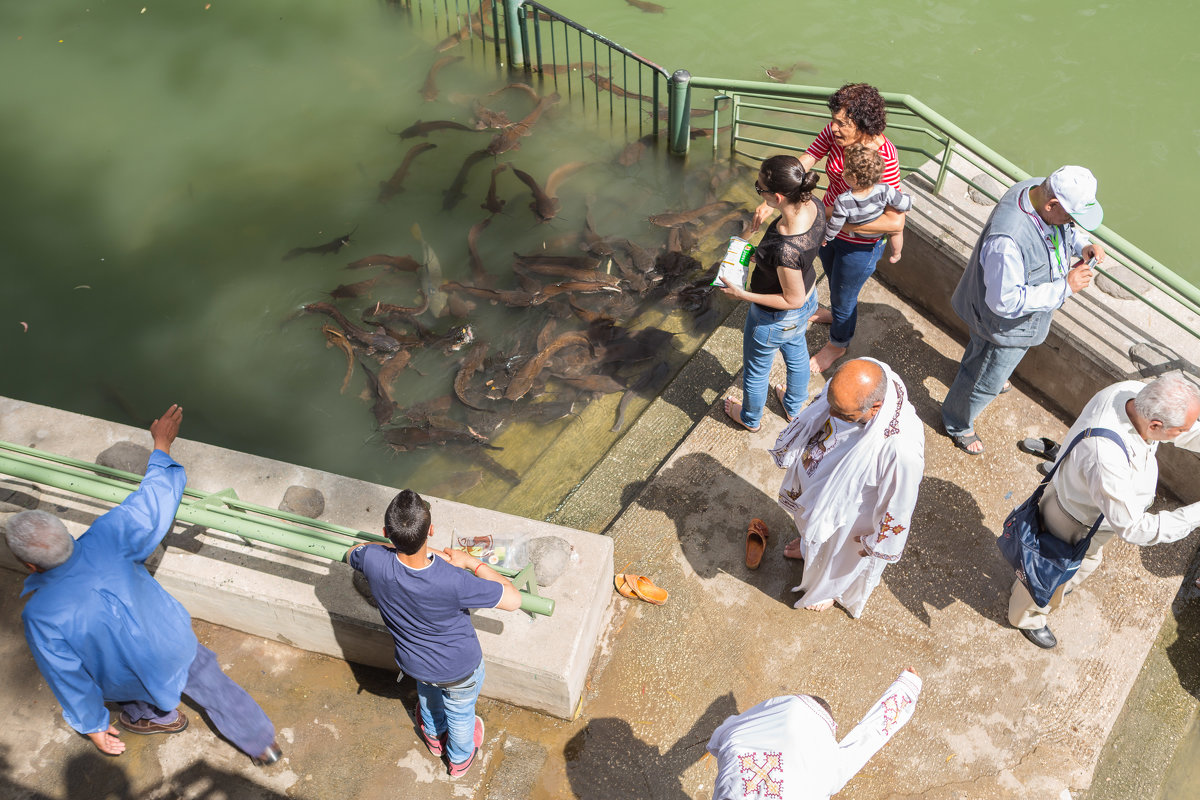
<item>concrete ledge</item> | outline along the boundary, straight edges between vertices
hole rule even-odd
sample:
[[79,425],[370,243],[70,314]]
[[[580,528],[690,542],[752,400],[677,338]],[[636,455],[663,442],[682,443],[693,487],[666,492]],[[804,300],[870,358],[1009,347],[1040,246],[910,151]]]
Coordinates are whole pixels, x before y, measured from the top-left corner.
[[[1047,342],[1030,350],[1016,370],[1015,375],[1046,397],[1072,421],[1095,392],[1119,380],[1151,378],[1172,369],[1181,369],[1196,381],[1200,376],[1200,341],[1106,279],[1099,279],[1089,289],[1073,297],[1055,313]],[[876,275],[963,339],[967,328],[951,308],[950,299],[991,209],[969,197],[966,182],[950,174],[940,195],[931,193],[937,165],[930,162],[904,180],[905,190],[914,194],[914,209],[909,213],[904,258],[898,265],[881,260]],[[1172,447],[1159,448],[1160,482],[1180,498],[1200,497],[1200,461],[1195,454]],[[1150,301],[1200,331],[1200,318],[1160,291],[1133,275],[1118,257],[1110,256],[1103,267]],[[952,157],[952,167],[962,174],[973,175],[980,171],[960,156]]]
[[[167,547],[147,563],[158,580],[197,618],[308,650],[395,671],[392,641],[376,611],[352,585],[352,570],[346,565],[268,545],[246,543],[233,535],[177,525],[164,541]],[[542,536],[559,536],[573,547],[569,568],[541,592],[557,602],[554,616],[532,619],[526,613],[482,610],[472,614],[486,660],[485,696],[570,720],[577,713],[588,670],[612,598],[613,543],[606,537],[431,497],[436,547],[448,546],[455,536],[493,535],[527,541]],[[326,500],[324,519],[370,532],[382,528],[382,513],[396,489],[180,439],[172,453],[188,471],[188,487],[208,492],[233,487],[244,501],[277,508],[288,486],[301,485],[319,490]],[[151,446],[147,431],[0,397],[0,439],[91,462],[113,443],[128,440]],[[108,506],[53,489],[26,489],[10,479],[0,479],[0,485],[40,499],[40,507],[60,515],[77,536]],[[24,572],[4,547],[4,565]]]

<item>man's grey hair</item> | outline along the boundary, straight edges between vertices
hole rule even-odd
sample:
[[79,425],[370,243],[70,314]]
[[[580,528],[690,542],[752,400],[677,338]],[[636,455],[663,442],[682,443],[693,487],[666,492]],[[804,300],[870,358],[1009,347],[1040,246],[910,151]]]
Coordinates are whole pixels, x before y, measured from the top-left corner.
[[1148,421],[1158,420],[1167,428],[1181,428],[1186,422],[1189,409],[1193,403],[1200,403],[1200,389],[1180,372],[1170,372],[1159,377],[1140,390],[1134,400],[1134,406],[1137,413]]
[[1043,194],[1045,200],[1056,199],[1057,197],[1051,183],[1050,177],[1048,176],[1042,181],[1040,188]]
[[882,403],[886,396],[887,384],[887,380],[886,373],[881,370],[879,378],[872,390],[864,399],[862,405],[859,411],[863,413],[867,412],[877,403]]
[[65,563],[73,553],[74,541],[61,520],[48,512],[34,510],[16,513],[6,523],[6,537],[9,548],[18,560],[48,570]]

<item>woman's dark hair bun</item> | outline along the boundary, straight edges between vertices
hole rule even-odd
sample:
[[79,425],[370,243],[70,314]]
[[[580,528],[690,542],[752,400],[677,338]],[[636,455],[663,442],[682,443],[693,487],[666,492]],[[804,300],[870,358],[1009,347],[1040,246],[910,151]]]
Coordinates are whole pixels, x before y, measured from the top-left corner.
[[811,198],[812,190],[816,187],[819,177],[815,172],[805,170],[799,159],[794,155],[781,154],[766,158],[760,168],[763,185],[767,190],[781,194],[790,203],[807,203]]

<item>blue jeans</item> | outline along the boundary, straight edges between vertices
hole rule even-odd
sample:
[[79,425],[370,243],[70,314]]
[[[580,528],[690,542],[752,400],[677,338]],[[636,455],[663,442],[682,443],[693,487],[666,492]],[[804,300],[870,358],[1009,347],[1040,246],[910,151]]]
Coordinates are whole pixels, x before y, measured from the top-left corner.
[[426,732],[438,739],[448,732],[448,740],[446,748],[447,757],[452,764],[462,764],[470,758],[474,751],[475,707],[484,679],[484,662],[482,658],[478,666],[466,681],[453,687],[441,688],[420,681],[416,682],[422,724]]
[[974,421],[986,406],[997,396],[1029,348],[995,345],[972,332],[962,358],[958,372],[942,405],[942,417],[946,432],[954,437],[973,432]]
[[[272,723],[263,710],[245,690],[223,673],[213,652],[198,643],[196,655],[189,669],[187,681],[182,692],[206,712],[218,733],[252,758],[260,756],[275,742],[275,731]],[[161,724],[169,724],[178,718],[178,709],[165,711],[142,701],[119,703],[133,722],[148,719]]]
[[769,375],[776,350],[782,353],[787,371],[787,386],[783,405],[788,417],[795,417],[807,402],[810,372],[806,334],[808,319],[817,310],[817,293],[813,291],[800,309],[770,311],[751,302],[744,329],[743,358],[743,397],[741,420],[749,429],[759,428],[768,390]]
[[875,270],[875,266],[882,256],[886,238],[880,238],[876,243],[856,244],[837,239],[821,247],[818,254],[829,280],[831,313],[830,343],[841,348],[848,347],[856,329],[858,296],[862,287]]

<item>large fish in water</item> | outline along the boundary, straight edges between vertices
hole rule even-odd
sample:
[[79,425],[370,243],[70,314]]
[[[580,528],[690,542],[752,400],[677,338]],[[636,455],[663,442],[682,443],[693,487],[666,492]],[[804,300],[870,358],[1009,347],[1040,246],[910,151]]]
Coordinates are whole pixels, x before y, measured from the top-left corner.
[[448,64],[463,60],[463,56],[443,56],[435,61],[429,71],[425,82],[420,93],[426,102],[431,101],[437,98],[438,94],[438,89],[436,85],[436,76],[439,70]]
[[429,301],[429,309],[436,318],[442,316],[447,306],[447,297],[441,287],[443,282],[442,271],[440,261],[430,245],[424,239],[419,224],[413,223],[411,230],[412,236],[422,245],[425,262],[425,269],[422,275],[423,290]]
[[376,352],[395,352],[400,349],[399,342],[379,330],[373,332],[360,328],[352,323],[335,307],[331,304],[323,302],[317,302],[303,306],[303,310],[310,313],[323,313],[334,319],[342,328],[348,339],[366,347],[368,354]]
[[506,163],[498,166],[492,170],[489,188],[485,201],[480,207],[494,214],[501,212],[506,202],[498,197],[497,188],[497,176],[508,168],[508,164]]
[[529,187],[534,198],[529,207],[541,222],[547,222],[556,215],[560,205],[558,199],[550,196],[540,187],[532,176],[512,165],[513,174]]
[[425,151],[436,148],[435,144],[425,142],[413,146],[407,153],[401,164],[389,179],[380,183],[380,192],[378,198],[378,202],[385,202],[398,193],[404,190],[403,183],[415,158]]
[[425,122],[418,120],[417,122],[397,134],[402,139],[427,136],[431,132],[439,130],[457,130],[474,132],[476,129],[455,121],[445,120],[437,120]]
[[357,225],[354,230],[342,236],[337,237],[329,242],[321,245],[310,247],[297,247],[290,250],[282,257],[282,260],[289,260],[305,254],[315,254],[319,255],[328,254],[334,254],[338,252],[350,242],[351,237],[357,229]]
[[359,269],[377,266],[385,266],[394,271],[409,272],[416,272],[423,266],[410,256],[394,256],[386,254],[374,254],[346,264],[346,269]]
[[547,108],[560,100],[560,96],[557,92],[539,100],[537,106],[524,118],[498,134],[486,148],[486,152],[491,155],[498,155],[520,146],[519,139],[531,134],[533,127]]
[[471,169],[480,161],[486,158],[488,154],[484,149],[469,154],[464,160],[455,178],[443,194],[443,210],[451,210],[465,195],[464,188]]
[[507,387],[504,397],[508,400],[518,400],[526,394],[532,387],[535,380],[545,366],[547,361],[558,351],[567,347],[578,346],[592,348],[592,344],[586,335],[580,332],[569,332],[556,337],[552,342],[522,365]]
[[725,212],[735,207],[736,203],[729,201],[718,201],[706,205],[699,208],[681,212],[670,212],[649,216],[648,221],[657,226],[666,228],[677,227],[717,212]]

